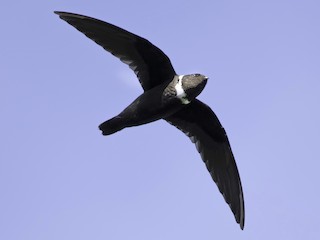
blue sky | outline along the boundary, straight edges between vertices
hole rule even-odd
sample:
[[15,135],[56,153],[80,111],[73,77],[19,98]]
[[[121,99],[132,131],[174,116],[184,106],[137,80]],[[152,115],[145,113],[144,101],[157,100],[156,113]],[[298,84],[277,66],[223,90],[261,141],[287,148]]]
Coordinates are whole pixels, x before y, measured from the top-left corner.
[[[0,239],[12,240],[63,239],[252,239],[316,239],[320,234],[319,224],[320,206],[319,174],[320,96],[320,28],[319,1],[272,0],[268,1],[143,1],[38,1],[1,1],[1,6],[0,103],[1,115],[0,136]],[[129,68],[53,14],[54,10],[68,11],[88,15],[114,24],[146,38],[163,50],[170,58],[177,73],[182,74],[200,72],[211,78],[199,98],[212,107],[227,131],[238,166],[244,190],[246,213],[245,230],[241,231],[227,205],[211,179],[193,144],[182,133],[163,121],[125,130],[104,138],[96,126],[117,114],[143,91]]]

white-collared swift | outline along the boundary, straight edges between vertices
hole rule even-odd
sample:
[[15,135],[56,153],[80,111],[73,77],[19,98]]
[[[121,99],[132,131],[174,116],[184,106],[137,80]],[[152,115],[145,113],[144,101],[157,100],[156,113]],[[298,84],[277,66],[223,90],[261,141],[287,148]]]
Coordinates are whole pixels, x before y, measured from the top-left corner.
[[211,108],[196,98],[204,88],[209,78],[201,74],[177,75],[168,57],[157,47],[145,39],[109,23],[89,17],[72,13],[56,11],[60,18],[67,22],[129,66],[134,72],[143,88],[144,92],[118,115],[102,123],[99,127],[103,135],[109,135],[128,127],[137,126],[158,120],[163,119],[177,128],[187,135],[195,145],[213,179],[216,183],[225,200],[229,205],[237,222],[243,230],[245,217],[243,191],[239,174],[227,135],[219,120]]

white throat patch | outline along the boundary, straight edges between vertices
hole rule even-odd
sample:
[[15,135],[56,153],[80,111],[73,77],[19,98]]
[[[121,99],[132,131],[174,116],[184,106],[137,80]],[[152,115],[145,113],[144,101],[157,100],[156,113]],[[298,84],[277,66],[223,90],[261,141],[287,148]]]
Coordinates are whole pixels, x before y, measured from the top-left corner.
[[184,90],[183,91],[182,82],[182,78],[185,76],[183,75],[179,75],[178,79],[178,83],[175,86],[176,93],[177,97],[181,100],[182,104],[188,104],[191,102],[187,99],[186,95],[187,96]]

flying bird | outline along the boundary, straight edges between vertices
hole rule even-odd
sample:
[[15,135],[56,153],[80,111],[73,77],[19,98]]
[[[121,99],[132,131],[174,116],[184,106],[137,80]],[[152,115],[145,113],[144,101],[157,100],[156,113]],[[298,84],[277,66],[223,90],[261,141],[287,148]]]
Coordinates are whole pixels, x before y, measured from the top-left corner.
[[133,70],[139,80],[144,92],[118,115],[102,123],[99,127],[103,135],[109,135],[128,127],[137,126],[158,120],[163,119],[177,128],[187,135],[195,145],[213,179],[217,185],[225,200],[229,205],[237,222],[243,230],[245,216],[243,192],[240,177],[228,138],[225,131],[217,117],[210,107],[196,98],[205,87],[208,77],[200,74],[177,75],[168,57],[157,47],[147,40],[109,23],[89,17],[77,14],[56,11],[60,18],[74,27],[125,63]]

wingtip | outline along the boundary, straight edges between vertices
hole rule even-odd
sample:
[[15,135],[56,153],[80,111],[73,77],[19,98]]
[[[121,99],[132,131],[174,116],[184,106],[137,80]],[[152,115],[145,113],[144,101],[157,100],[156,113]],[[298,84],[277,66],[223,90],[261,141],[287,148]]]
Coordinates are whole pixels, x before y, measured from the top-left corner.
[[58,18],[64,19],[64,17],[68,16],[69,13],[61,11],[54,11],[54,14],[56,14],[60,17]]
[[241,230],[244,230],[244,222],[241,222],[240,225]]
[[65,17],[69,17],[73,16],[73,17],[77,16],[81,16],[81,15],[68,12],[60,11],[54,11],[55,15],[56,14],[61,18]]
[[241,204],[240,207],[241,205],[240,210],[240,227],[243,231],[244,227],[245,219],[245,207],[243,195],[243,189],[242,191],[241,180],[239,183],[239,186],[241,190],[240,195],[239,194]]
[[243,229],[244,231],[245,220],[244,215],[238,216],[240,215],[235,215],[235,219],[236,221],[239,225],[242,231]]
[[59,11],[55,11],[53,12],[59,16],[59,17],[63,19],[72,18],[80,18],[78,19],[91,18],[80,14],[78,14],[69,12]]
[[243,217],[240,222],[240,226],[241,230],[244,230],[244,227],[245,223],[244,225],[245,222]]
[[61,11],[54,11],[54,14],[56,14],[60,16],[63,12]]

